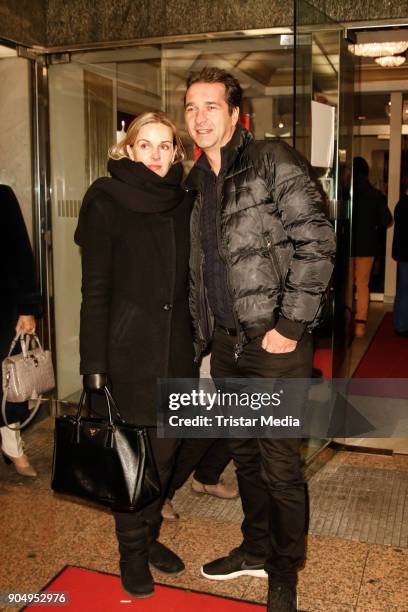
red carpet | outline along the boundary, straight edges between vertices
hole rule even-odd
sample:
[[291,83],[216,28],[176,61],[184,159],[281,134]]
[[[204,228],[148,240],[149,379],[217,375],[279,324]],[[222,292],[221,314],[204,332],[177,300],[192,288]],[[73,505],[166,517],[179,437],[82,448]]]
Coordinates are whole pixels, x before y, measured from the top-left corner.
[[332,377],[332,351],[331,347],[326,348],[324,347],[319,347],[315,349],[314,354],[313,367],[317,369],[321,370],[323,378],[327,379]]
[[352,378],[408,378],[408,337],[402,337],[397,335],[394,330],[393,324],[392,313],[386,313],[376,333]]
[[386,313],[380,325],[367,350],[363,356],[353,376],[348,390],[350,394],[370,396],[370,397],[403,399],[408,398],[408,337],[400,337],[394,332],[392,313]]
[[[113,575],[76,567],[68,566],[47,585],[43,592],[64,592],[69,594],[69,605],[47,605],[45,610],[54,610],[60,612],[67,610],[72,610],[76,612],[113,612],[133,609],[142,612],[257,612],[261,609],[265,610],[265,606],[171,587],[155,585],[155,596],[145,599],[134,599],[127,595],[122,589],[119,577]],[[44,610],[43,606],[31,605],[24,609],[31,610]],[[265,589],[268,584],[265,580]]]

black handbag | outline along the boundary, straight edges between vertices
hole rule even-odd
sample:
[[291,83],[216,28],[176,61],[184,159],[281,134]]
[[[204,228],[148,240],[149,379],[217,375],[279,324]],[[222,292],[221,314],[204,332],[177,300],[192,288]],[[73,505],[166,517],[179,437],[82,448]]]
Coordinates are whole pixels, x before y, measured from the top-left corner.
[[[86,392],[82,393],[76,416],[65,415],[56,417],[55,422],[53,467],[51,488],[56,492],[80,497],[112,508],[116,510],[129,511],[140,510],[160,496],[160,483],[150,443],[146,429],[128,424],[123,420],[108,388],[104,387],[109,419],[82,417],[81,412],[85,402]],[[112,410],[116,412],[117,419],[113,419]]]

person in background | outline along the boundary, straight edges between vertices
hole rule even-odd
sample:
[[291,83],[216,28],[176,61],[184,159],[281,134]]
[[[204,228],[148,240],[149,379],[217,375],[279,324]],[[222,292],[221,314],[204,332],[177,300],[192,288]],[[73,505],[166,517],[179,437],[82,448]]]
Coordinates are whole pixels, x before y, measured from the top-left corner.
[[206,494],[223,499],[235,499],[239,493],[235,485],[228,485],[221,478],[221,474],[231,460],[231,454],[224,439],[186,439],[182,440],[176,461],[172,477],[169,484],[167,498],[162,509],[162,517],[168,520],[177,520],[179,516],[173,507],[172,500],[177,490],[183,485],[194,470],[191,486],[193,492],[200,495]]
[[394,215],[394,231],[392,249],[392,258],[397,261],[397,282],[393,313],[394,325],[396,333],[404,336],[408,336],[408,177],[404,177],[402,184],[402,194],[400,199],[395,208]]
[[[86,390],[99,392],[108,382],[122,416],[129,424],[147,427],[161,483],[163,496],[138,512],[113,512],[120,555],[120,573],[124,590],[135,597],[148,597],[155,592],[150,566],[167,575],[178,575],[184,571],[184,563],[175,553],[158,541],[161,522],[161,509],[180,440],[158,438],[156,431],[156,387],[158,378],[193,378],[196,372],[194,361],[191,320],[188,303],[189,223],[192,198],[181,188],[183,149],[177,129],[171,120],[162,112],[145,112],[132,121],[124,138],[110,149],[108,168],[112,178],[100,178],[89,187],[82,204],[75,239],[82,250],[82,298],[80,332],[80,368]],[[93,406],[98,412],[98,399],[104,399],[95,394]]]
[[[0,303],[0,356],[1,362],[7,355],[12,341],[16,334],[23,332],[29,334],[34,333],[36,328],[35,316],[41,315],[41,300],[36,285],[33,253],[27,231],[18,201],[12,189],[6,185],[0,185],[0,257],[2,292]],[[21,433],[8,428],[0,415],[1,448],[4,461],[8,464],[13,466],[20,475],[30,477],[36,477],[37,473],[30,463],[25,453]],[[28,402],[15,403],[7,402],[6,408],[7,423],[16,426],[28,416]],[[0,388],[0,401],[3,401],[3,390]],[[14,351],[19,352],[19,343]]]
[[369,299],[369,282],[375,258],[380,254],[382,241],[381,232],[392,223],[392,216],[388,208],[385,195],[373,186],[369,180],[369,167],[365,159],[361,157],[355,157],[353,161],[353,203],[352,226],[352,255],[354,259],[354,282],[357,293],[355,308],[355,336],[359,338],[365,336],[368,315]]

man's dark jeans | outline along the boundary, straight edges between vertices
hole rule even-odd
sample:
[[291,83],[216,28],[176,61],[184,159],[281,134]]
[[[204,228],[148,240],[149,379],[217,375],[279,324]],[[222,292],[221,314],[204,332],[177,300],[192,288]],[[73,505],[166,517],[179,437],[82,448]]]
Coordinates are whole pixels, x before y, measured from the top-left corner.
[[[266,558],[265,568],[273,582],[295,582],[298,568],[304,563],[307,514],[306,507],[306,485],[302,474],[300,453],[301,439],[252,438],[248,439],[229,439],[229,446],[236,466],[239,488],[245,517],[242,525],[243,541],[240,548],[251,555]],[[237,362],[234,358],[234,347],[236,339],[217,327],[213,341],[211,361],[211,374],[214,379],[237,378],[307,378],[311,377],[313,350],[311,335],[306,332],[293,353],[269,354],[261,348],[262,337],[255,339],[246,345]]]

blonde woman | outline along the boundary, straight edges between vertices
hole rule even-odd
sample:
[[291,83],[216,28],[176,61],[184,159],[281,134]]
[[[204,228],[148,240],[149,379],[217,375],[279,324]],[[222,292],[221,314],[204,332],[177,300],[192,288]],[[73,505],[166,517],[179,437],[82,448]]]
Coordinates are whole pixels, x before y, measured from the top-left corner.
[[[100,390],[108,379],[123,417],[127,422],[148,427],[164,494],[179,441],[168,439],[158,439],[156,435],[156,382],[159,377],[192,377],[194,373],[191,325],[187,296],[190,200],[181,187],[183,150],[177,128],[164,113],[148,112],[137,117],[131,124],[124,139],[110,149],[108,168],[112,178],[101,178],[92,184],[85,196],[75,237],[82,250],[82,296],[80,342],[81,366],[85,389]],[[139,512],[114,512],[120,556],[120,569],[123,588],[133,596],[146,597],[153,594],[154,586],[149,566],[168,574],[179,574],[185,569],[181,559],[157,540],[161,521],[162,499]]]

